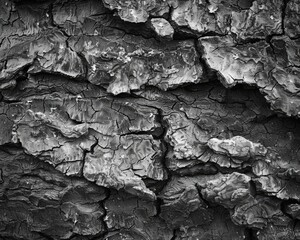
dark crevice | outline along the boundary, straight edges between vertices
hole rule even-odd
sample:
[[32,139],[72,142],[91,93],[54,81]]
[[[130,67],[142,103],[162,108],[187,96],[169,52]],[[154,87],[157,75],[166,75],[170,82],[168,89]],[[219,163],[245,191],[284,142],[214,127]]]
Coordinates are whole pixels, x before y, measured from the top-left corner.
[[255,182],[252,180],[249,182],[250,188],[250,193],[254,198],[256,195],[257,191]]
[[190,29],[189,27],[182,26],[178,26],[172,21],[170,22],[174,29],[174,34],[173,39],[176,40],[184,41],[185,40],[196,39],[208,37],[223,37],[227,35],[228,34],[223,34],[211,31],[208,31],[203,33],[199,33]]
[[16,150],[19,151],[24,151],[22,144],[19,142],[17,143],[8,143],[1,145],[0,146],[0,151],[2,151],[8,154],[13,155],[15,154],[13,154]]
[[[257,123],[264,122],[264,119],[266,119],[266,122],[276,118],[287,119],[292,119],[298,121],[300,121],[299,117],[294,115],[288,116],[283,112],[280,110],[276,109],[274,110],[271,105],[271,103],[265,98],[266,94],[263,92],[261,90],[257,85],[250,85],[243,83],[237,83],[236,85],[230,88],[226,88],[226,91],[229,92],[233,90],[237,91],[238,90],[248,90],[246,91],[253,90],[254,90],[262,97],[260,98],[264,100],[260,103],[269,107],[267,108],[273,113],[269,116],[259,116],[252,122]],[[227,98],[225,102],[227,102],[228,99]]]
[[67,39],[69,39],[70,35],[66,33],[66,31],[61,27],[56,24],[54,20],[53,13],[53,4],[52,2],[49,6],[47,13],[49,17],[49,24],[53,27],[59,30],[66,38],[66,44],[68,48],[68,43]]
[[173,229],[173,235],[171,239],[169,240],[176,240],[177,238],[178,233],[180,232],[180,228],[175,228],[177,229]]
[[274,114],[273,114],[269,116],[259,116],[258,114],[254,121],[251,122],[259,124],[265,124],[275,119],[279,118],[279,117],[276,113]]
[[172,170],[172,175],[186,176],[190,176],[207,175],[214,175],[218,173],[219,171],[215,164],[211,163],[201,163],[193,166],[189,166],[187,167],[181,168],[173,172]]
[[129,133],[119,134],[119,136],[123,136],[138,135],[143,136],[148,135],[152,135],[153,137],[153,139],[157,139],[160,140],[161,138],[162,132],[161,128],[156,128],[155,130],[143,131],[136,131],[136,132],[134,131]]
[[203,69],[203,73],[202,78],[204,79],[208,79],[210,81],[216,81],[214,80],[218,79],[217,71],[216,71],[209,67],[209,66],[203,57],[204,53],[204,49],[199,42],[198,38],[197,40],[196,38],[194,41],[195,47],[196,52],[197,50],[198,56],[200,58],[198,58],[201,65]]
[[0,167],[0,184],[4,183],[3,175],[3,171]]
[[281,18],[282,22],[281,21],[282,30],[282,34],[285,35],[285,25],[286,11],[288,3],[290,0],[283,0],[283,2],[281,14]]
[[205,203],[207,207],[212,208],[217,204],[215,204],[211,202],[210,202],[204,198],[201,192],[202,187],[198,184],[195,185],[195,186],[198,192],[199,198]]
[[287,209],[289,205],[294,204],[300,204],[300,201],[294,200],[296,199],[287,199],[289,200],[285,200],[281,202],[280,209],[283,213],[292,219],[294,219],[294,217],[287,212]]
[[156,205],[156,215],[155,213],[154,217],[160,217],[161,211],[161,207],[163,204],[163,199],[162,199],[159,197],[157,197],[157,199],[155,203]]
[[117,95],[110,94],[111,96],[117,99],[135,99],[142,98],[138,95],[134,94],[135,91],[130,92],[132,93],[126,93],[124,92]]
[[[252,170],[251,166],[248,166],[239,168],[227,167],[223,167],[217,164],[218,163],[211,162],[211,163],[218,171],[219,172],[223,174],[230,174],[235,172],[239,173],[248,174],[252,174]],[[231,161],[233,160],[228,160]]]
[[11,236],[7,237],[9,236],[5,236],[0,233],[0,239],[3,240],[28,240],[22,237],[20,238]]
[[84,171],[85,163],[86,155],[89,153],[93,154],[94,152],[95,147],[98,145],[99,141],[95,136],[94,139],[95,137],[95,142],[90,148],[90,150],[88,150],[84,149],[83,152],[82,164],[82,168],[80,172],[80,176],[83,177],[84,177]]
[[265,39],[263,38],[247,38],[245,39],[238,39],[237,38],[236,43],[237,41],[236,46],[240,46],[250,44],[254,44],[259,43],[265,41]]
[[238,6],[243,10],[247,10],[251,8],[253,4],[254,0],[239,0],[238,2]]
[[2,98],[0,102],[6,103],[7,104],[22,103],[24,101],[20,100],[9,100]]
[[157,108],[156,107],[158,114],[156,119],[158,123],[160,123],[162,132],[161,130],[159,137],[156,139],[159,139],[161,142],[161,150],[162,152],[161,161],[160,161],[163,167],[163,168],[166,172],[167,176],[166,175],[166,180],[160,182],[161,184],[161,185],[157,192],[159,197],[160,194],[159,194],[171,179],[172,174],[166,164],[167,155],[168,153],[171,149],[171,147],[167,141],[165,141],[166,134],[167,132],[168,126],[164,119],[163,111],[161,109]]
[[[157,204],[163,204],[163,200],[160,197],[160,193],[167,184],[171,179],[172,174],[166,165],[166,159],[167,155],[171,148],[171,146],[165,140],[165,138],[167,130],[167,124],[165,123],[163,114],[162,109],[151,106],[147,106],[152,108],[156,109],[158,113],[156,117],[156,122],[160,123],[161,127],[157,135],[153,135],[154,140],[155,139],[160,140],[161,144],[161,148],[162,154],[160,162],[162,165],[167,175],[166,180],[160,181],[154,181],[151,179],[143,179],[147,187],[151,189],[158,196],[157,200]],[[159,213],[158,214],[160,213],[160,208],[158,208]]]
[[[84,77],[85,81],[89,81],[86,79],[88,79],[89,67],[88,68],[89,64],[87,60],[83,54],[79,52],[76,52],[77,56],[80,58],[83,65],[85,75]],[[67,40],[66,42],[68,42]]]
[[[36,232],[37,233],[41,236],[48,240],[55,240],[55,239],[48,235],[42,232]],[[34,232],[36,231],[32,231]]]
[[105,192],[106,198],[103,200],[99,202],[99,203],[102,208],[104,212],[104,213],[101,218],[102,224],[103,222],[104,230],[101,234],[100,234],[96,237],[104,237],[109,231],[108,225],[107,224],[105,220],[105,219],[107,215],[107,209],[105,207],[105,202],[110,198],[111,194],[111,190],[109,188],[105,188]]
[[[2,96],[2,100],[3,102],[7,101],[3,95],[5,92],[10,91],[14,92],[18,90],[20,90],[20,86],[26,79],[27,81],[28,75],[28,71],[29,69],[32,65],[32,63],[28,64],[27,64],[18,70],[13,76],[8,79],[8,81],[13,80],[15,81],[15,85],[12,86],[6,89],[0,90],[0,95]],[[1,92],[2,90],[2,94]]]
[[[143,177],[142,180],[145,184],[147,188],[148,188],[157,195],[157,194],[161,192],[166,185],[168,181],[168,179],[164,180],[155,180],[145,177]],[[160,198],[159,195],[158,198]]]
[[200,38],[187,27],[185,27],[181,26],[180,28],[178,27],[172,21],[169,23],[173,26],[174,30],[173,40],[176,41],[181,41],[195,39],[197,39]]
[[257,230],[250,228],[246,228],[245,231],[245,240],[258,240],[257,234],[258,236],[258,230]]

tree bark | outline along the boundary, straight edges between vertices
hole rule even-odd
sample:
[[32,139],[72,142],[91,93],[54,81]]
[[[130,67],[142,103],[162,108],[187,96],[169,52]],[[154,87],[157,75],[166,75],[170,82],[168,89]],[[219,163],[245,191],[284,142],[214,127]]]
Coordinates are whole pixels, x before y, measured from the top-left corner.
[[300,93],[300,2],[296,0],[236,0],[224,1],[166,0],[129,1],[117,0],[0,0],[0,239],[50,240],[54,239],[90,240],[94,239],[116,240],[121,239],[168,240],[237,240],[300,239]]

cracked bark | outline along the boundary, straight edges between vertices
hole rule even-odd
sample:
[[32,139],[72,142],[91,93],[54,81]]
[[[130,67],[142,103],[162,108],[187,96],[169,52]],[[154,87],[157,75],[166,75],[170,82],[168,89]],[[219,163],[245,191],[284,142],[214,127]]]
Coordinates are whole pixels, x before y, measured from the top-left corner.
[[0,239],[67,239],[78,240],[105,239],[109,240],[126,239],[174,239],[179,240],[208,239],[300,239],[300,175],[299,152],[300,136],[299,59],[300,53],[299,4],[297,0],[257,0],[205,1],[183,0],[152,1],[88,0],[65,1],[45,0],[0,0]]

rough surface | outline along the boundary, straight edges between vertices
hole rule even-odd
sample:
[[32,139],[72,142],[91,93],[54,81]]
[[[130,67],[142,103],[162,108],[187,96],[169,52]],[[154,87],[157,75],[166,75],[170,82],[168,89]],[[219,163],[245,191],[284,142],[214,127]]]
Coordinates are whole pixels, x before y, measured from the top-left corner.
[[161,16],[169,11],[169,5],[168,1],[161,1],[157,0],[143,1],[135,0],[131,1],[113,0],[104,0],[103,3],[110,9],[115,9],[120,17],[122,19],[125,21],[137,23],[142,22],[146,22],[148,18],[150,15],[157,16]]
[[214,37],[204,37],[199,39],[203,52],[203,56],[208,65],[216,71],[221,82],[227,87],[231,87],[237,84],[245,84],[258,87],[268,101],[271,105],[272,109],[278,112],[283,112],[289,116],[298,116],[300,111],[299,106],[299,54],[300,44],[299,39],[293,40],[285,36],[274,37],[269,41],[250,41],[243,44],[238,44],[232,36]]
[[150,25],[152,28],[156,33],[158,38],[162,40],[172,40],[174,32],[174,30],[173,28],[168,21],[163,18],[154,18],[150,20]]
[[232,0],[224,2],[220,0],[203,1],[189,0],[180,1],[178,0],[173,2],[174,10],[171,15],[171,18],[178,27],[184,27],[183,32],[190,32],[198,36],[202,36],[208,33],[212,33],[220,35],[235,34],[238,39],[257,38],[263,38],[268,35],[282,33],[282,15],[283,1],[273,0],[259,0],[255,1],[249,0]]
[[56,240],[61,239],[84,240],[175,240],[243,240],[300,240],[300,96],[300,58],[299,0],[257,0],[206,1],[184,0],[147,1],[95,0],[33,0],[0,0],[0,240]]

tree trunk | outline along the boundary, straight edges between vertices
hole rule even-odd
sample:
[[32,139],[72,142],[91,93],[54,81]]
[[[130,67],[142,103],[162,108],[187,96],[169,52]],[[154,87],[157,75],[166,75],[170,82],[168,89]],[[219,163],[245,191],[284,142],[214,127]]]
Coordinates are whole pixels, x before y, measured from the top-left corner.
[[203,1],[187,0],[130,0],[0,0],[0,222],[0,239],[23,239],[27,240],[58,239],[87,240],[97,239],[174,240],[237,240],[300,239],[300,91],[300,0],[231,0],[226,2],[218,0]]

